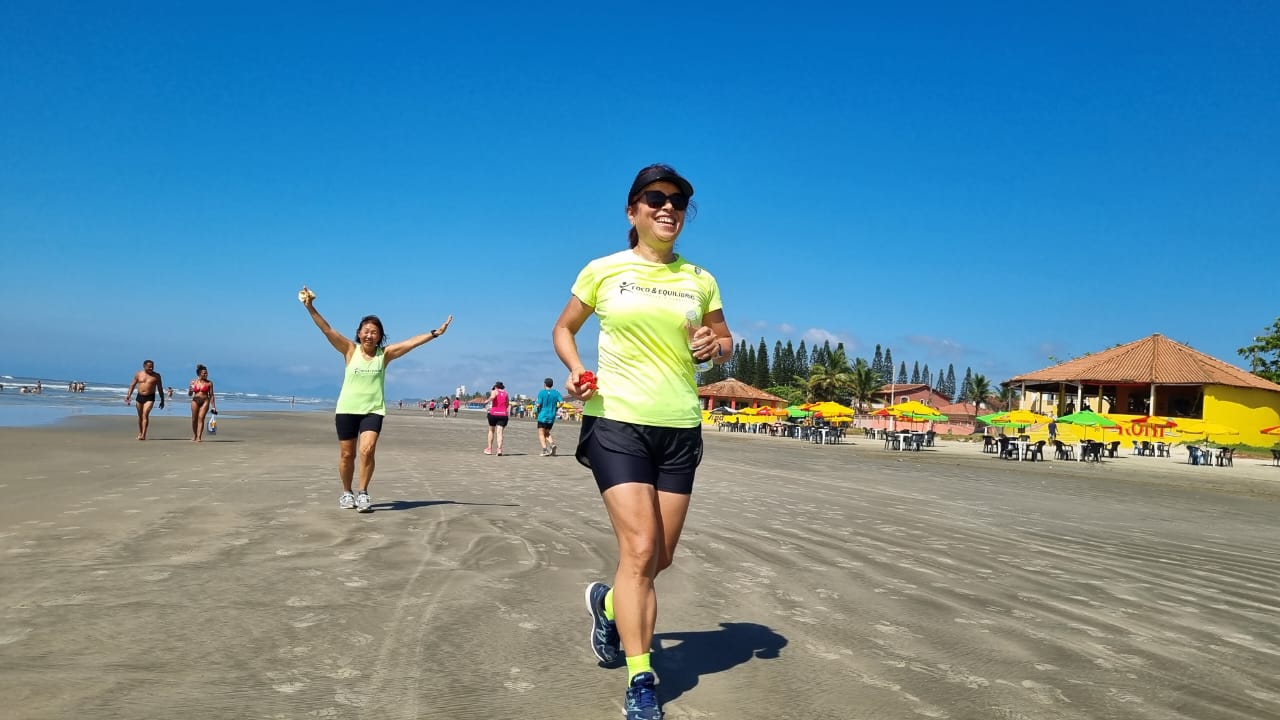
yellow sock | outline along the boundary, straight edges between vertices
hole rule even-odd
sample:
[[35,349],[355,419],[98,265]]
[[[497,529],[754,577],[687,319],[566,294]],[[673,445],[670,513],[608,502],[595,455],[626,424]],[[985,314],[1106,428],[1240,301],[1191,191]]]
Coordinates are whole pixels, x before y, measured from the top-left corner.
[[626,656],[626,663],[628,670],[628,684],[637,675],[643,672],[652,672],[650,661],[650,652],[645,654],[636,656]]
[[606,593],[603,604],[604,606],[604,612],[606,619],[612,622],[615,620],[613,602],[613,596],[614,592],[612,588]]

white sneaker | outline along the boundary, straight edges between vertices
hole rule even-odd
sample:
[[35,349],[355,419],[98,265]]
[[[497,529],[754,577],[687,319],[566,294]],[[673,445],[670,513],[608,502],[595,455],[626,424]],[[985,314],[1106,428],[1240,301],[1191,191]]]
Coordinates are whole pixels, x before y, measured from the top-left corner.
[[557,451],[557,445],[553,443],[549,446],[549,456],[555,456]]
[[339,504],[339,509],[354,509],[356,506],[356,500],[354,495],[350,492],[343,492],[340,497]]
[[357,511],[362,513],[371,511],[371,501],[367,492],[360,492],[355,497],[355,504]]

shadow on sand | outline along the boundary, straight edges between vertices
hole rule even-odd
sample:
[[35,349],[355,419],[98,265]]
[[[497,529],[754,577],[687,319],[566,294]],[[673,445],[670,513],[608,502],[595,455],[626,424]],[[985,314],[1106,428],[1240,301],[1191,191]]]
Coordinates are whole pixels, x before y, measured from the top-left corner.
[[[697,685],[701,676],[725,671],[754,659],[776,659],[789,641],[765,625],[742,622],[720,623],[720,630],[662,633],[654,635],[655,652],[653,663],[659,676],[658,695],[662,703],[670,702]],[[670,648],[667,643],[679,643]]]
[[370,503],[370,511],[400,511],[442,505],[459,505],[501,507],[518,507],[517,504],[483,503],[470,503],[445,500],[395,500],[383,502]]

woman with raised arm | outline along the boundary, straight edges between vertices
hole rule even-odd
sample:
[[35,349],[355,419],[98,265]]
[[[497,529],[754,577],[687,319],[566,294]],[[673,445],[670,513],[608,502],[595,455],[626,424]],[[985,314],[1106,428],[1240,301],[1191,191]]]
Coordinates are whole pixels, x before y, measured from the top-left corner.
[[[576,459],[592,472],[614,530],[619,555],[612,587],[600,581],[588,584],[585,601],[592,618],[591,650],[602,663],[613,663],[624,654],[629,677],[623,705],[627,720],[660,720],[662,716],[655,689],[657,680],[649,661],[657,615],[656,576],[671,565],[689,507],[695,472],[702,456],[701,413],[694,366],[725,362],[732,352],[733,340],[726,323],[717,283],[710,273],[676,253],[673,247],[685,224],[693,186],[668,165],[651,165],[638,172],[627,195],[626,215],[630,224],[629,248],[592,261],[580,272],[553,331],[554,350],[570,372],[565,386],[570,395],[585,401]],[[593,312],[600,322],[598,373],[589,375],[580,358],[575,336]]]
[[[376,446],[386,412],[384,392],[386,366],[393,360],[445,333],[454,319],[451,314],[440,327],[388,346],[382,323],[377,316],[367,315],[359,321],[355,342],[333,329],[314,307],[315,295],[305,285],[298,295],[314,322],[335,349],[344,356],[346,370],[336,409],[335,421],[340,449],[338,469],[342,486],[339,507],[343,509],[355,508],[359,512],[371,512],[371,503],[368,491],[375,465]],[[357,451],[361,462],[359,485],[353,484]]]

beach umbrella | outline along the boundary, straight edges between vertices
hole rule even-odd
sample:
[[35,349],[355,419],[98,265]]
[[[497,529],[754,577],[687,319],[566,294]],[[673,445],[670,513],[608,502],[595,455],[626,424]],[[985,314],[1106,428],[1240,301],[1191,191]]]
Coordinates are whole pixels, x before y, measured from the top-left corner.
[[1083,410],[1056,418],[1058,423],[1073,425],[1083,427],[1113,428],[1118,427],[1118,423],[1112,420],[1090,410]]
[[1052,422],[1053,418],[1031,411],[1023,409],[1017,409],[1002,414],[997,420],[997,422],[1008,423],[1018,426],[1026,426],[1044,424]]
[[785,414],[791,418],[802,418],[809,417],[811,413],[801,406],[793,405],[785,408]]
[[841,416],[851,416],[856,413],[853,409],[831,401],[823,401],[805,409],[807,409],[826,418]]
[[1167,429],[1177,427],[1178,423],[1168,418],[1157,416],[1149,415],[1136,418],[1130,421],[1132,425]]
[[736,413],[734,409],[727,406],[719,406],[710,411],[713,415],[727,416],[725,415],[732,415]]
[[1232,427],[1200,420],[1183,420],[1178,424],[1177,431],[1179,435],[1185,434],[1190,435],[1201,435],[1205,436],[1205,441],[1210,441],[1210,435],[1235,435],[1240,434],[1238,430]]
[[741,415],[756,416],[759,412],[759,408],[752,407],[748,407],[736,411]]

